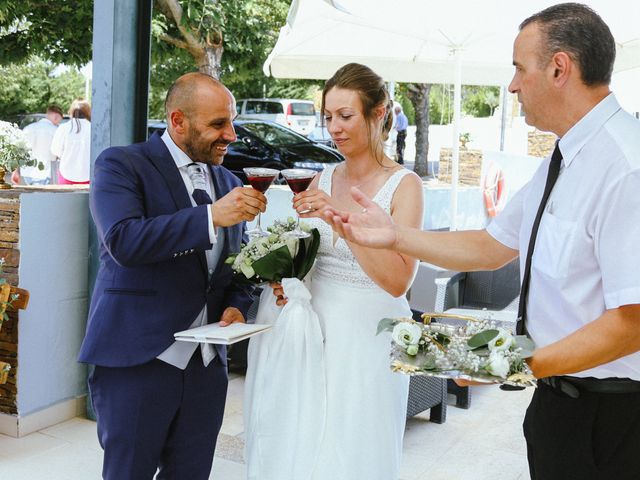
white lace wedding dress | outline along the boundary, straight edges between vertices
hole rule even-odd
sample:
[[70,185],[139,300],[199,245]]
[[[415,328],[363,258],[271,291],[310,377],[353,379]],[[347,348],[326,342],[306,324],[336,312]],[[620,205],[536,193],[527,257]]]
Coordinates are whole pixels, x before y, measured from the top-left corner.
[[[396,480],[399,476],[408,392],[409,377],[390,371],[390,333],[376,335],[378,321],[385,317],[412,316],[406,297],[395,298],[375,284],[364,272],[343,239],[334,237],[332,229],[320,219],[312,219],[311,226],[318,228],[321,234],[321,242],[310,284],[313,308],[317,312],[325,339],[325,361],[327,400],[325,430],[312,480]],[[394,173],[372,199],[388,212],[395,191],[401,180],[410,171],[403,169]],[[330,195],[334,166],[323,170],[318,187]]]
[[[290,287],[289,302],[284,309],[277,308],[271,289],[263,291],[256,322],[273,324],[273,329],[253,339],[249,347],[244,413],[246,444],[247,480],[398,480],[408,392],[409,377],[390,371],[390,333],[376,334],[379,320],[385,317],[412,316],[405,297],[395,298],[376,285],[363,271],[343,239],[334,239],[332,229],[320,219],[306,219],[307,223],[320,230],[321,241],[315,266],[303,285],[296,280],[284,279],[285,295]],[[373,199],[388,212],[395,189],[408,170],[402,169],[391,176]],[[323,170],[318,187],[330,195],[334,166]]]

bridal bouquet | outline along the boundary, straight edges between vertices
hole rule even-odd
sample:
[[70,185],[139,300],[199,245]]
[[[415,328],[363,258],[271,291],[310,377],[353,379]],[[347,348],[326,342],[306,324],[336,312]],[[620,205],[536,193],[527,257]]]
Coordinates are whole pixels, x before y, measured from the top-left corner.
[[266,282],[278,282],[285,278],[294,278],[303,279],[312,267],[316,256],[320,241],[320,236],[317,229],[309,229],[303,223],[299,226],[310,233],[310,237],[299,239],[286,235],[295,229],[296,221],[291,217],[284,221],[276,220],[273,225],[267,228],[270,236],[253,238],[248,244],[243,245],[239,253],[233,254],[226,259],[226,263],[230,264],[236,275],[238,281],[258,284]]
[[431,317],[438,314],[424,314],[424,324],[408,318],[391,319],[386,317],[379,322],[378,333],[391,330],[392,338],[391,366],[392,370],[412,375],[428,375],[449,378],[458,378],[490,383],[504,383],[521,386],[535,386],[535,380],[525,360],[532,355],[534,344],[527,336],[514,335],[509,331],[499,327],[490,319],[477,320],[470,317],[464,317],[468,321],[463,327],[430,322]]

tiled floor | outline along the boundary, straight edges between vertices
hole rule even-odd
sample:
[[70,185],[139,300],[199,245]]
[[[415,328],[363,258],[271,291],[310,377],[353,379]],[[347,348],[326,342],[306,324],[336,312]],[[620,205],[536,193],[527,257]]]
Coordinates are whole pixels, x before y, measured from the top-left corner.
[[[528,473],[524,441],[521,432],[522,419],[532,391],[528,389],[522,392],[504,392],[495,387],[474,387],[471,408],[465,411],[449,405],[446,423],[439,425],[428,422],[428,412],[407,421],[401,480],[528,480]],[[80,418],[76,418],[18,439],[0,435],[0,480],[91,480],[100,478],[102,453],[97,441],[95,422]],[[244,480],[245,471],[242,459],[243,438],[242,401],[244,377],[235,375],[231,380],[225,417],[211,477],[217,480]]]

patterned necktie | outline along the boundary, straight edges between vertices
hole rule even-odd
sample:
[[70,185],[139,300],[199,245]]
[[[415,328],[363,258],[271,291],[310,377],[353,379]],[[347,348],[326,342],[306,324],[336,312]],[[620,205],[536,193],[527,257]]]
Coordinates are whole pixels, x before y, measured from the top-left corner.
[[[197,205],[212,204],[212,200],[206,189],[207,181],[208,183],[205,172],[201,166],[195,163],[187,164],[187,172],[194,188],[192,196]],[[205,367],[215,358],[216,352],[212,344],[200,343],[201,353]],[[206,314],[203,318],[202,325],[206,325]],[[206,309],[206,304],[204,308]]]
[[187,164],[187,172],[194,188],[192,196],[197,205],[212,204],[212,200],[206,189],[207,181],[205,172],[201,166],[195,163]]
[[526,306],[530,280],[530,276],[532,257],[534,251],[539,224],[547,202],[553,188],[559,175],[562,160],[562,156],[557,141],[549,166],[545,188],[533,225],[527,253],[519,302],[518,314],[516,328],[516,333],[520,335],[525,333],[526,311]]

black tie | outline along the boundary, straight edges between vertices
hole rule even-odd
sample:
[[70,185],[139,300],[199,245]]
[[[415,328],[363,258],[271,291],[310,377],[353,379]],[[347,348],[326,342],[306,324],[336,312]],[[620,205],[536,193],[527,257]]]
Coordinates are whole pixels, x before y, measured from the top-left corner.
[[545,188],[532,228],[527,254],[520,295],[517,321],[516,328],[516,333],[520,335],[525,333],[526,311],[527,298],[529,289],[532,257],[534,251],[538,229],[542,215],[551,192],[556,182],[559,175],[562,157],[558,144],[557,142],[549,165]]
[[204,172],[201,166],[195,163],[187,164],[187,171],[194,188],[192,196],[197,205],[212,204],[212,200],[206,189],[206,184],[207,180]]

